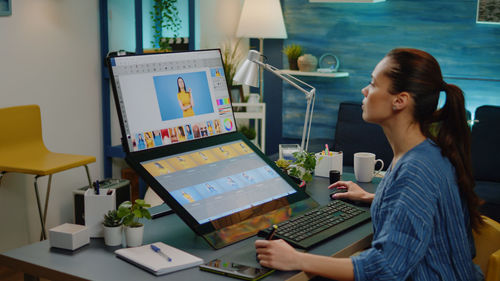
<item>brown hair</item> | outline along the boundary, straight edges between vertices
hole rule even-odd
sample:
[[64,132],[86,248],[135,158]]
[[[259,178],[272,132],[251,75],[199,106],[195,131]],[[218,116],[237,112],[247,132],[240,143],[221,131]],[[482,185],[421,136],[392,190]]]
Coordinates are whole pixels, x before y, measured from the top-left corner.
[[[399,48],[389,52],[387,56],[392,63],[392,67],[385,74],[393,81],[389,93],[394,94],[406,91],[412,96],[415,106],[413,115],[415,120],[419,122],[422,133],[440,146],[443,155],[447,157],[455,168],[457,182],[461,196],[467,203],[472,228],[476,230],[482,221],[478,210],[479,200],[473,189],[475,184],[472,173],[470,145],[471,146],[470,130],[467,122],[463,91],[455,85],[444,82],[439,64],[433,56],[421,50]],[[440,91],[446,92],[446,101],[443,107],[437,110]],[[437,129],[435,134],[431,133],[433,127]]]

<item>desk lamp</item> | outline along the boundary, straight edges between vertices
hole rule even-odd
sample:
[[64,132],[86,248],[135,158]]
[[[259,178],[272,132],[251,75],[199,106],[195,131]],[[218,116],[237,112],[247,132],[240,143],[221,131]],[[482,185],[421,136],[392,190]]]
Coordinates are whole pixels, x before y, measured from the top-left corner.
[[[236,37],[259,38],[259,52],[264,54],[263,45],[263,39],[287,39],[287,34],[282,13],[280,0],[245,0],[240,17],[236,33]],[[260,96],[263,100],[263,74],[261,69],[260,76]]]
[[258,86],[258,68],[260,67],[269,71],[296,88],[300,91],[305,94],[307,102],[304,124],[300,149],[304,152],[308,150],[309,137],[312,118],[315,99],[315,95],[316,89],[312,86],[297,78],[285,73],[280,72],[280,70],[273,66],[263,62],[263,56],[258,52],[254,50],[250,50],[247,59],[243,62],[241,67],[237,71],[233,79],[234,81],[255,87]]

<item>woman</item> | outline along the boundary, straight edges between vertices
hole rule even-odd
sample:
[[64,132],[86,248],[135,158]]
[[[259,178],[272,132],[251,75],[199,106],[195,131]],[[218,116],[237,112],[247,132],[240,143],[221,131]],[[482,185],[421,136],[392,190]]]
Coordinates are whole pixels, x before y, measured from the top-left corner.
[[194,104],[193,98],[192,97],[191,88],[189,88],[186,92],[186,87],[183,78],[179,77],[178,77],[177,81],[178,87],[178,91],[177,96],[179,104],[180,107],[183,112],[183,117],[185,117],[194,116],[195,114],[193,110]]
[[[480,280],[483,274],[472,262],[475,251],[470,228],[476,229],[482,223],[477,209],[478,200],[473,191],[474,182],[471,174],[470,145],[470,132],[466,122],[463,93],[458,87],[444,82],[439,65],[432,56],[422,51],[413,49],[394,49],[373,70],[371,83],[363,89],[363,119],[368,122],[380,124],[394,152],[394,158],[384,178],[379,185],[375,194],[368,193],[354,183],[339,181],[328,188],[346,188],[347,192],[335,197],[372,202],[371,213],[374,230],[372,247],[355,257],[347,258],[332,258],[297,252],[282,240],[269,241],[259,240],[255,242],[260,263],[264,266],[285,270],[300,270],[340,280]],[[436,110],[440,91],[446,92],[446,102],[443,108]]]

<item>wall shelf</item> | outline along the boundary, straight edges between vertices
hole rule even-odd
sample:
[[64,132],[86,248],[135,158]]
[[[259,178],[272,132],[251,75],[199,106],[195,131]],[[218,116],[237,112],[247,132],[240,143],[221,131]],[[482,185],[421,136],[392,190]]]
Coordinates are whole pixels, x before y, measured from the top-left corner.
[[292,75],[297,76],[303,76],[320,77],[337,78],[346,77],[350,76],[348,72],[333,72],[329,73],[317,72],[307,72],[292,70],[286,69],[282,69],[284,70],[279,70],[279,73]]

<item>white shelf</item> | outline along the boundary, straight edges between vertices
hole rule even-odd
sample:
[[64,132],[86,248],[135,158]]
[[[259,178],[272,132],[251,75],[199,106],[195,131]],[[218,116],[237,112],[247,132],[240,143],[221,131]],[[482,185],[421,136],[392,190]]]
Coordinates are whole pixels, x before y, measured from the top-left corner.
[[260,147],[263,153],[265,153],[265,125],[266,107],[266,103],[232,103],[233,109],[237,107],[245,107],[247,111],[245,112],[234,112],[235,119],[253,119],[260,122],[260,128],[261,133],[259,136],[259,129],[257,128],[255,129],[257,134],[255,140],[260,139]]
[[301,76],[305,76],[322,77],[335,78],[348,77],[350,73],[346,72],[333,72],[329,73],[317,72],[306,72],[293,70],[283,69],[284,70],[279,70],[279,73],[292,75]]

